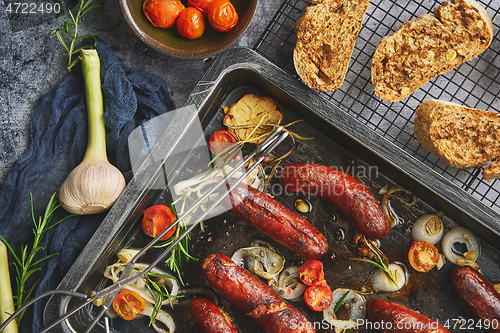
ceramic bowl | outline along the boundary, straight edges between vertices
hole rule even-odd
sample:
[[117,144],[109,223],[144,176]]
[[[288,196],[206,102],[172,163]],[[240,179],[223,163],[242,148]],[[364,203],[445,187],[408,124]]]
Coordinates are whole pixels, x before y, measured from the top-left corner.
[[[228,32],[224,33],[215,31],[206,20],[206,28],[204,33],[200,38],[192,40],[182,37],[177,31],[175,27],[165,29],[154,27],[151,23],[145,16],[143,10],[143,4],[144,0],[120,0],[120,4],[126,20],[129,25],[137,36],[145,43],[156,50],[169,56],[181,59],[203,59],[218,54],[230,47],[239,40],[248,28],[255,14],[258,4],[258,0],[231,0],[238,14],[239,18],[237,25]],[[187,1],[182,0],[182,3],[187,7]]]

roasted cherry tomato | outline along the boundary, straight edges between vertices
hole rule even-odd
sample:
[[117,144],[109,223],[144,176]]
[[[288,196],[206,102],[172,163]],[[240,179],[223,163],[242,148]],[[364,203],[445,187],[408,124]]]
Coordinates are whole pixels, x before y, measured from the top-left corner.
[[237,24],[238,20],[238,15],[235,8],[229,0],[214,0],[210,3],[209,8],[208,19],[211,26],[216,30],[222,32],[226,32],[230,30]]
[[145,309],[146,304],[144,299],[140,295],[134,291],[130,290],[124,290],[118,294],[115,298],[113,302],[113,307],[117,314],[122,318],[126,320],[132,320]]
[[191,6],[196,8],[200,10],[206,18],[208,16],[209,8],[210,3],[214,0],[188,0],[188,6]]
[[423,240],[419,240],[421,241],[413,242],[408,254],[409,263],[414,269],[420,272],[427,272],[431,270],[439,261],[440,255],[436,247],[432,244]]
[[300,281],[306,285],[314,285],[324,280],[324,270],[322,262],[318,260],[308,260],[302,264],[299,268]]
[[314,285],[308,286],[304,293],[304,300],[308,307],[315,311],[323,311],[331,305],[332,299],[332,291],[324,279],[323,281]]
[[[164,205],[156,205],[152,206],[145,210],[142,222],[142,227],[144,231],[147,235],[151,237],[155,237],[158,235],[176,220],[176,216],[171,212],[170,208]],[[163,236],[160,240],[165,240],[169,238],[174,234],[176,227],[173,227],[167,234]]]
[[180,35],[189,39],[195,39],[201,37],[205,29],[205,19],[201,11],[194,7],[187,7],[182,11],[177,19],[176,24],[177,29]]
[[238,141],[237,140],[229,131],[225,130],[220,130],[218,131],[217,131],[210,137],[209,142],[209,147],[212,153],[216,155],[220,153],[220,152],[231,144],[235,143]]
[[152,24],[156,27],[164,28],[168,28],[173,27],[177,18],[181,12],[185,7],[179,0],[145,0],[143,4],[143,11],[145,15]]

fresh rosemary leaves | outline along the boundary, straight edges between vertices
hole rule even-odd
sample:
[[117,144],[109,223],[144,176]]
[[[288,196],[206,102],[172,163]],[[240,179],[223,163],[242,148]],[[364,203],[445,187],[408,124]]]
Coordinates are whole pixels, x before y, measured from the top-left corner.
[[[16,292],[14,297],[16,309],[22,307],[31,297],[40,280],[35,281],[29,290],[27,290],[27,281],[33,274],[41,269],[38,264],[54,256],[58,253],[47,255],[39,259],[35,258],[38,253],[44,249],[40,244],[46,232],[68,218],[75,215],[70,215],[57,222],[50,224],[53,213],[61,206],[58,202],[57,190],[52,196],[47,206],[43,217],[39,217],[38,222],[35,217],[33,207],[33,198],[30,192],[31,202],[31,209],[34,226],[33,230],[35,237],[31,249],[26,245],[21,244],[20,248],[15,251],[5,238],[0,235],[0,239],[4,242],[11,252],[14,258],[14,265],[17,273],[16,284]],[[20,322],[24,314],[24,312],[18,316],[18,322]]]
[[[197,261],[198,259],[190,255],[188,251],[189,248],[188,243],[190,237],[188,233],[177,245],[175,245],[171,252],[169,257],[165,261],[166,266],[176,273],[182,285],[184,285],[182,278],[181,271],[179,265],[182,261],[183,257],[185,261],[191,260]],[[184,221],[180,221],[173,236],[166,240],[154,246],[154,248],[160,248],[167,247],[180,237],[181,233],[182,235],[186,229],[186,220],[182,220]],[[186,206],[186,201],[191,198],[188,196],[182,196],[175,202],[171,204],[171,209],[177,217],[178,216],[182,215],[187,207]],[[174,206],[181,198],[183,201],[181,212],[177,213]],[[187,216],[186,219],[190,219]]]
[[[87,34],[79,36],[80,25],[85,15],[92,11],[95,15],[87,21],[89,23],[98,17],[104,9],[104,0],[81,0],[78,8],[69,8],[59,14],[56,19],[58,19],[64,16],[69,16],[68,20],[64,21],[62,28],[57,28],[51,31],[51,36],[55,34],[61,44],[65,49],[68,56],[68,70],[70,71],[81,59],[79,55],[82,49],[93,49],[97,44],[97,37],[91,34]],[[93,27],[94,30],[99,31],[107,31],[112,30],[118,26],[121,22],[121,20],[117,20],[117,22],[104,29]],[[89,39],[93,41],[89,44],[77,47],[76,44],[85,39]]]
[[[80,57],[73,58],[74,55],[79,53],[82,49],[91,49],[95,47],[97,43],[97,39],[95,36],[88,34],[80,36],[78,34],[79,25],[86,14],[93,9],[98,9],[102,10],[104,4],[100,3],[91,4],[95,1],[93,0],[81,0],[79,8],[70,8],[62,12],[57,18],[58,19],[67,14],[71,19],[65,21],[62,28],[54,29],[51,33],[51,37],[54,33],[66,51],[68,56],[68,67],[69,72],[80,60]],[[89,45],[84,45],[80,47],[76,48],[76,43],[86,38],[90,38],[94,40],[94,43]],[[69,46],[64,38],[69,39]],[[95,16],[89,21],[92,21],[97,16]]]
[[370,250],[374,255],[375,261],[362,258],[351,258],[354,260],[364,261],[372,264],[383,271],[392,283],[396,286],[398,285],[396,281],[395,276],[389,268],[389,262],[387,258],[383,252],[376,246],[372,244],[370,240],[363,236],[364,241]]
[[143,279],[148,290],[151,296],[155,301],[155,302],[152,314],[150,318],[149,327],[153,324],[162,306],[165,299],[169,300],[171,306],[173,306],[175,297],[176,298],[184,297],[182,295],[178,296],[171,296],[166,286],[161,283],[155,281],[153,278],[171,278],[171,276],[158,274],[148,273]]

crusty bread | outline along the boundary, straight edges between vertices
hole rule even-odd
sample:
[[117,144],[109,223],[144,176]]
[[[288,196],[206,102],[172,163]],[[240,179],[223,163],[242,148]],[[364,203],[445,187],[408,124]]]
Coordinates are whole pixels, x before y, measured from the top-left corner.
[[309,87],[321,91],[332,91],[338,88],[343,82],[354,47],[355,41],[361,27],[362,22],[370,1],[366,0],[313,0],[313,5],[308,7],[297,21],[295,28],[297,40],[293,55],[294,65],[298,74]]
[[445,1],[434,10],[434,15],[426,14],[404,23],[396,32],[383,38],[379,43],[372,58],[371,71],[375,94],[384,100],[394,102],[399,101],[411,94],[433,78],[450,70],[463,63],[476,57],[489,47],[493,37],[493,27],[491,19],[483,8],[473,0],[452,0],[452,3]]
[[432,99],[420,103],[416,111],[417,116],[414,121],[414,133],[421,145],[426,149],[449,165],[460,169],[486,166],[490,160],[494,161],[483,171],[483,178],[490,179],[500,177],[500,113],[474,109],[453,103]]

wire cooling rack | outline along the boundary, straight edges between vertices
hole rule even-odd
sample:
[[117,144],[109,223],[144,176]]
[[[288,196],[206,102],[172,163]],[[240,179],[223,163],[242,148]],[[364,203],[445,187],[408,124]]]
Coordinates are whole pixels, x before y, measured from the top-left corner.
[[[328,93],[317,92],[323,97],[346,112],[443,176],[494,210],[500,213],[500,179],[489,182],[482,178],[480,168],[462,170],[450,167],[423,148],[413,134],[413,126],[414,112],[419,103],[432,98],[454,102],[473,108],[500,112],[500,0],[478,1],[487,11],[493,22],[494,36],[490,47],[478,57],[434,79],[408,97],[397,103],[384,102],[376,96],[371,81],[371,59],[378,43],[383,37],[395,31],[405,22],[426,13],[432,13],[433,9],[440,5],[440,1],[428,0],[417,1],[401,0],[372,0],[364,18],[363,24],[357,39],[344,82],[336,91]],[[254,47],[256,51],[290,74],[300,79],[296,73],[293,63],[293,50],[296,39],[294,32],[295,23],[309,3],[302,0],[285,0]]]

